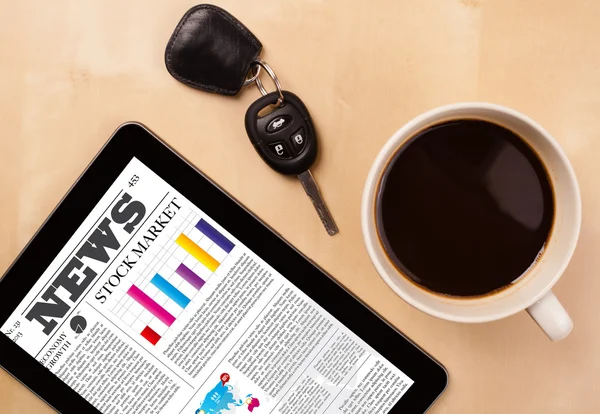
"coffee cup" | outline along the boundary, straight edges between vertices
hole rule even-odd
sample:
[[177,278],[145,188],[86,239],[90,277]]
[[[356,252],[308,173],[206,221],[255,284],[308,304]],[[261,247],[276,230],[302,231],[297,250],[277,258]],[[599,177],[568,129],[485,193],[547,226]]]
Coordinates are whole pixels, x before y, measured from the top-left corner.
[[[573,322],[551,289],[563,274],[572,256],[578,239],[581,221],[581,202],[578,184],[573,168],[557,142],[548,132],[532,119],[514,110],[498,105],[487,103],[457,103],[433,109],[413,119],[399,129],[386,143],[378,154],[369,172],[363,192],[361,212],[361,221],[364,240],[369,255],[378,273],[394,292],[411,305],[422,311],[439,318],[457,322],[476,323],[492,321],[507,317],[524,309],[552,341],[565,338],[572,330]],[[528,268],[526,272],[505,287],[484,295],[460,296],[439,294],[421,286],[408,276],[392,259],[389,251],[382,239],[377,204],[383,180],[395,155],[421,132],[432,126],[449,121],[466,119],[483,121],[495,124],[514,132],[533,150],[544,166],[553,192],[554,206],[551,231],[540,255]]]

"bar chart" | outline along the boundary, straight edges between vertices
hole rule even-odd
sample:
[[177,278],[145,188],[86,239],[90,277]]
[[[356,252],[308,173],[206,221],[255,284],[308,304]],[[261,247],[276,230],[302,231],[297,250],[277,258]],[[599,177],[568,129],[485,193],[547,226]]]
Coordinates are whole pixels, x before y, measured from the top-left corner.
[[153,247],[153,255],[148,255],[146,264],[136,269],[137,277],[128,285],[124,285],[120,292],[114,292],[108,305],[109,309],[151,345],[156,345],[204,287],[208,280],[219,268],[221,264],[235,248],[235,244],[205,218],[193,211],[180,213],[179,219],[171,222],[172,228],[169,234],[160,235],[166,242]]

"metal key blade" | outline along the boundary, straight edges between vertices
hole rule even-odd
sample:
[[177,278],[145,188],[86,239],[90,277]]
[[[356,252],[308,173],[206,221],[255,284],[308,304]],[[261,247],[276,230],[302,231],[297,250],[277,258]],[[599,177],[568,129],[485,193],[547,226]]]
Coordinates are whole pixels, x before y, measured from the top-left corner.
[[317,184],[314,179],[309,169],[308,170],[298,175],[298,177],[306,193],[311,200],[328,234],[332,236],[339,232],[338,228],[325,203],[322,197]]

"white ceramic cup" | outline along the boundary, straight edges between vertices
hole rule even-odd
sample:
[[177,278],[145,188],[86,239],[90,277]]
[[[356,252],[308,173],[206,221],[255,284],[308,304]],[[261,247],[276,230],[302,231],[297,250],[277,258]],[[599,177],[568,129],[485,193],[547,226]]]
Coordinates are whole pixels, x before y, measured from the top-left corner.
[[[431,110],[413,119],[397,131],[387,142],[377,156],[369,172],[363,193],[361,215],[364,240],[371,259],[378,272],[385,281],[400,297],[413,306],[431,315],[452,321],[472,323],[492,321],[526,310],[551,340],[561,340],[571,332],[573,325],[572,320],[551,290],[563,273],[573,254],[579,234],[581,218],[581,203],[578,183],[573,169],[564,153],[554,138],[536,122],[515,110],[489,103],[457,103]],[[404,143],[419,132],[432,125],[447,120],[464,118],[487,120],[506,127],[521,136],[536,152],[548,170],[555,198],[555,216],[552,230],[544,252],[539,261],[529,268],[526,274],[508,287],[496,293],[482,297],[468,298],[459,298],[435,294],[417,285],[402,274],[387,256],[380,241],[376,224],[376,200],[381,179],[389,161]]]

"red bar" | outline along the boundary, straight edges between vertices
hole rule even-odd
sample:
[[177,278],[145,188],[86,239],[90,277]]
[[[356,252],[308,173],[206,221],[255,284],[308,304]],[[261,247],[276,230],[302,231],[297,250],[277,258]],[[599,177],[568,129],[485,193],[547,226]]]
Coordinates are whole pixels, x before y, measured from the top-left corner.
[[141,333],[142,336],[149,341],[152,345],[156,345],[156,344],[161,338],[162,337],[153,330],[153,329],[148,326],[147,325]]

